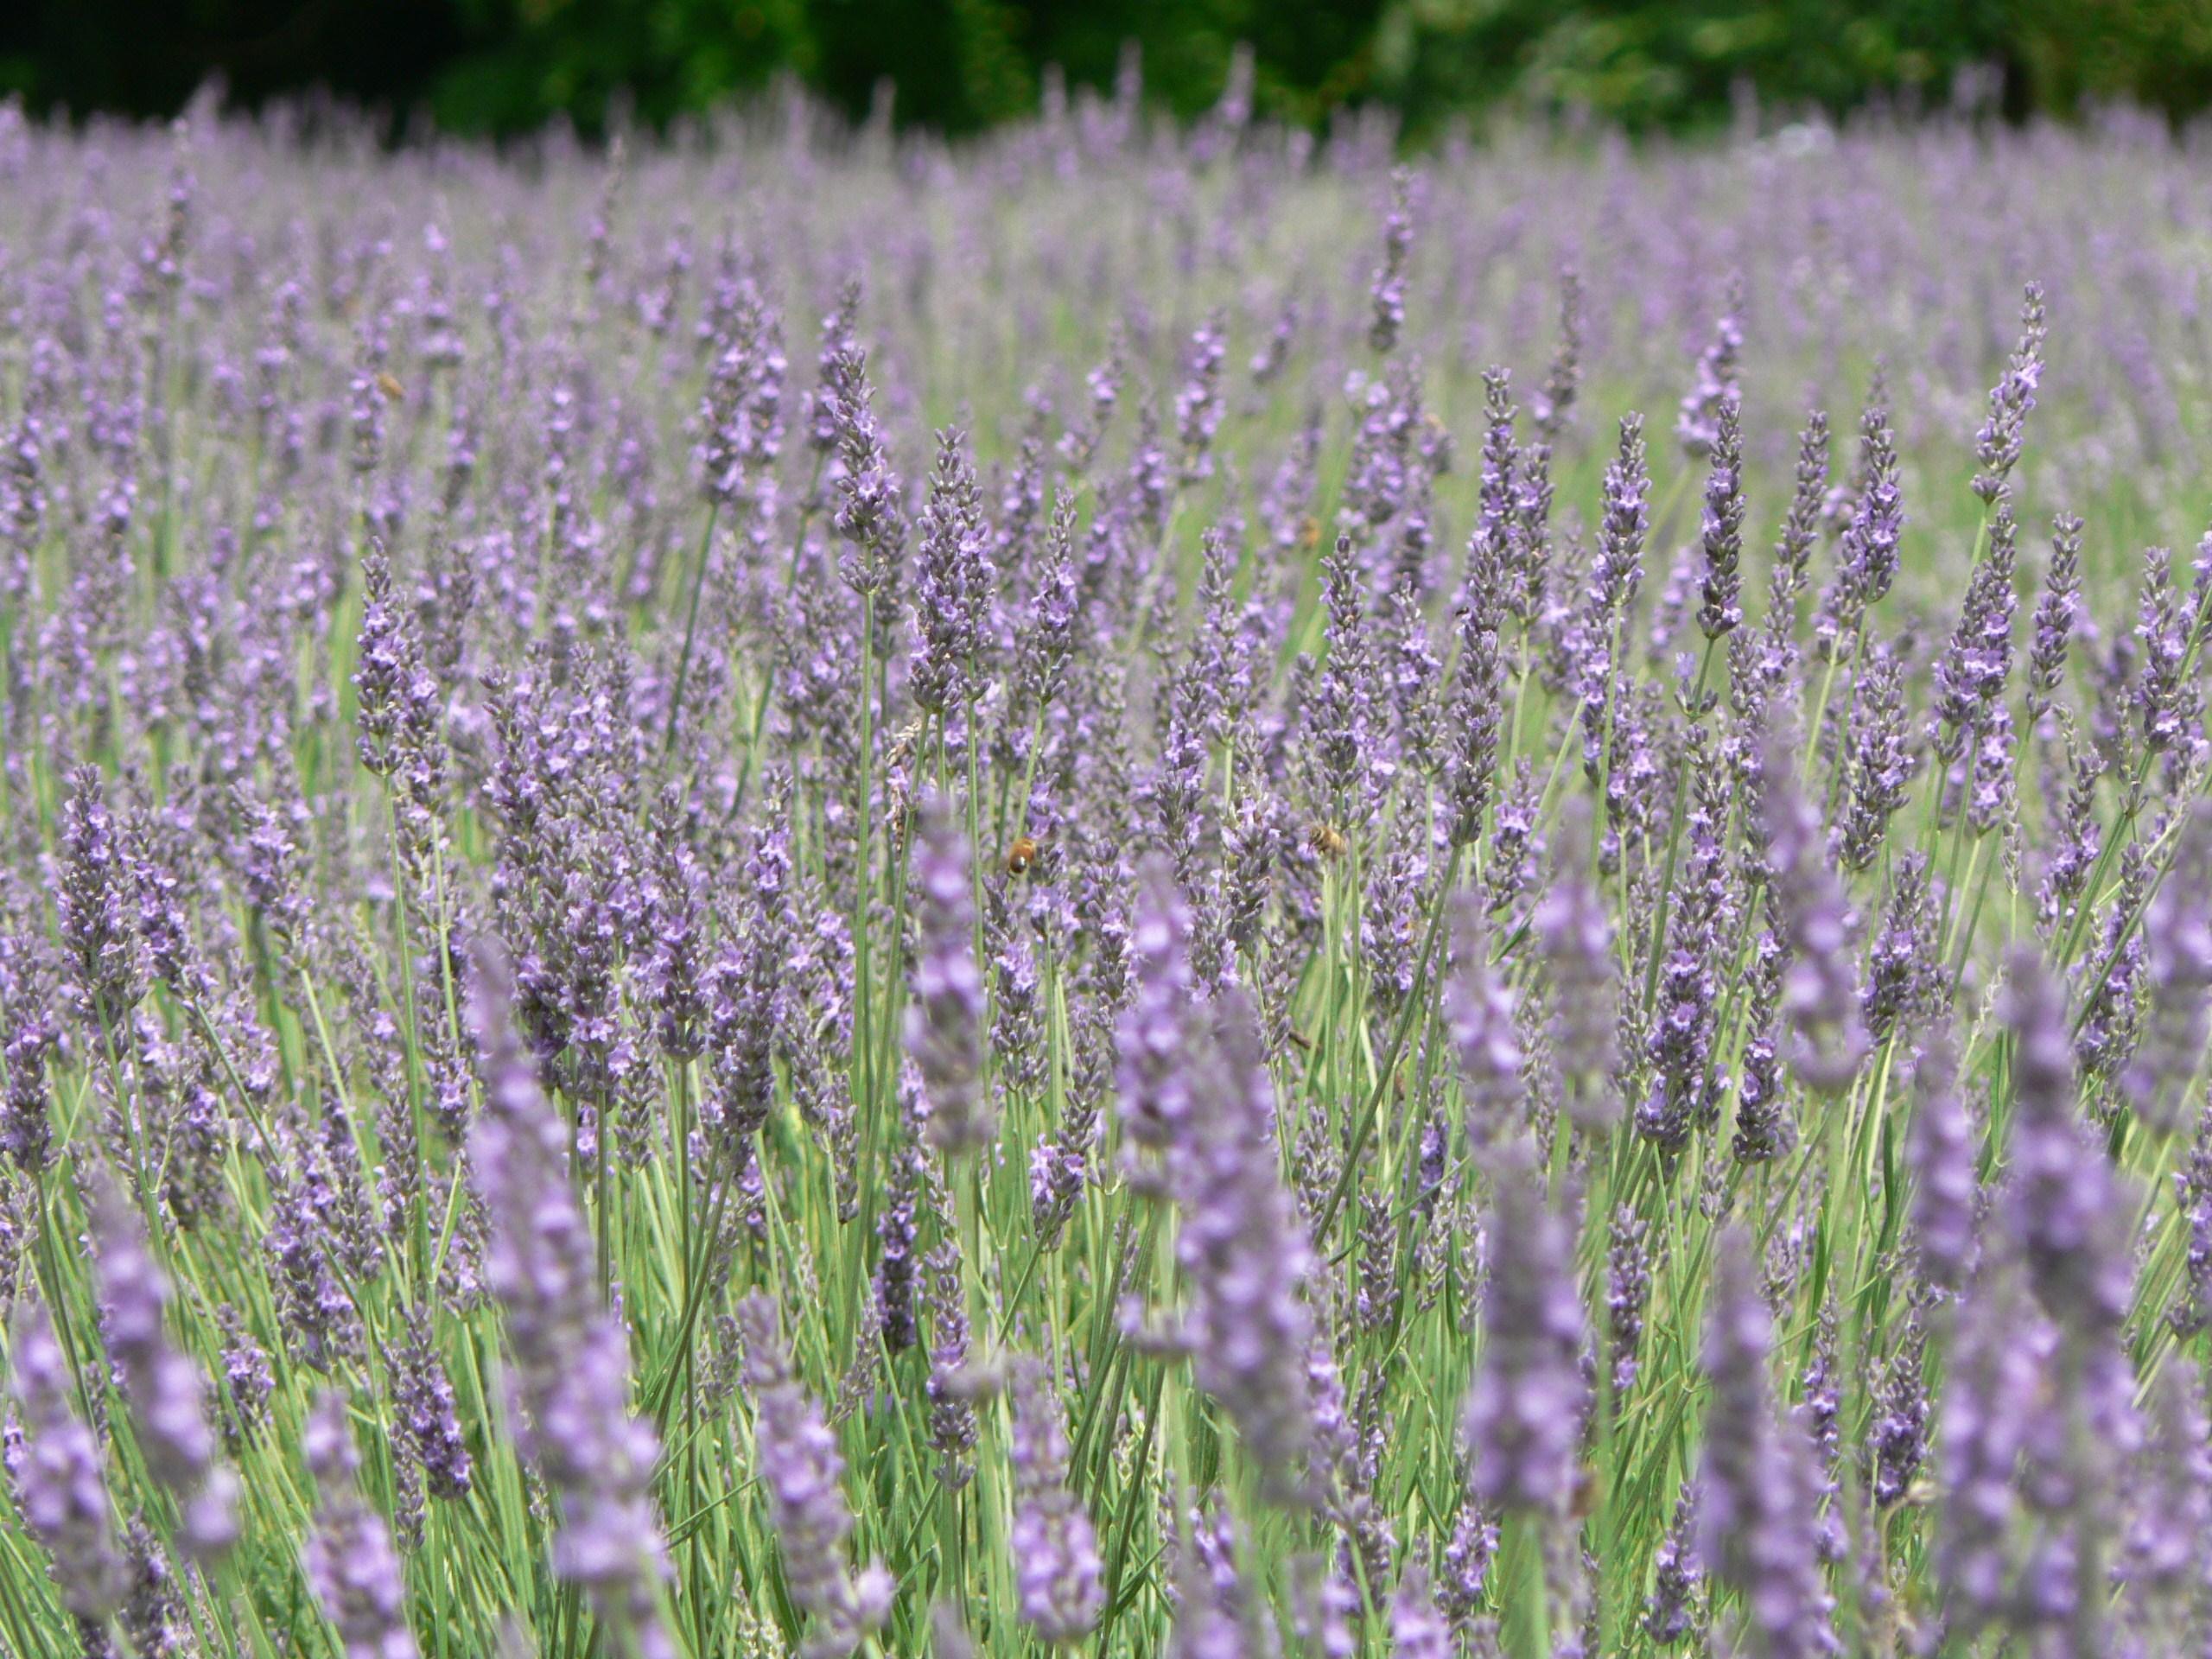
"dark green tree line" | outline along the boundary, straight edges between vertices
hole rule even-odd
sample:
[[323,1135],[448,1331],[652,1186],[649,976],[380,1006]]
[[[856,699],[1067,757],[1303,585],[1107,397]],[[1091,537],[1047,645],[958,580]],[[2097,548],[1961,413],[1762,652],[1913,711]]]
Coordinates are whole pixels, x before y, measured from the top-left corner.
[[1967,90],[2011,115],[2073,112],[2087,100],[2129,100],[2184,117],[2212,103],[2212,6],[2204,0],[25,0],[0,16],[0,91],[22,94],[35,110],[166,114],[212,76],[246,105],[320,87],[401,118],[424,113],[449,131],[515,133],[563,114],[592,130],[624,106],[654,124],[795,76],[856,118],[889,81],[899,121],[953,133],[975,131],[1035,108],[1050,65],[1077,85],[1110,86],[1126,42],[1136,46],[1154,104],[1188,117],[1217,99],[1240,41],[1254,49],[1255,105],[1262,114],[1312,123],[1340,105],[1380,103],[1400,111],[1413,132],[1500,109],[1578,110],[1643,129],[1676,130],[1722,121],[1745,86],[1769,105],[1845,111],[1876,100],[1929,105]]

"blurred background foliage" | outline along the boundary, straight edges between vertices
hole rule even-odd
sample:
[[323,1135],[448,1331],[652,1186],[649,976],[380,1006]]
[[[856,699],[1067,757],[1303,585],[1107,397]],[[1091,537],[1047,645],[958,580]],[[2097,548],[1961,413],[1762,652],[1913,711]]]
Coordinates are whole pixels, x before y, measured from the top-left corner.
[[1052,64],[1075,86],[1110,86],[1127,42],[1141,54],[1145,87],[1154,103],[1188,117],[1219,99],[1239,41],[1254,49],[1255,106],[1262,115],[1313,124],[1344,103],[1388,105],[1417,137],[1459,118],[1516,111],[1595,116],[1643,130],[1722,124],[1748,89],[1765,105],[1841,112],[1867,105],[1968,102],[2012,116],[2070,113],[2094,101],[2133,101],[2183,118],[2212,104],[2212,0],[6,0],[0,3],[0,92],[20,93],[35,111],[166,115],[213,76],[245,105],[318,88],[387,111],[395,128],[426,118],[448,131],[511,134],[563,114],[590,132],[626,106],[652,125],[793,75],[857,118],[890,82],[895,120],[952,133],[970,132],[1035,109]]

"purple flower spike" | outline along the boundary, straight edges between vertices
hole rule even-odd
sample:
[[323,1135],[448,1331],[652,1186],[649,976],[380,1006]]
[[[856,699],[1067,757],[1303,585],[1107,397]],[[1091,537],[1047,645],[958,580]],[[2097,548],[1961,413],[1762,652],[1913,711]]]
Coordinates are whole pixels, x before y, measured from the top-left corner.
[[511,981],[504,956],[483,945],[473,963],[471,1016],[485,1084],[484,1109],[469,1131],[469,1154],[491,1227],[485,1264],[488,1288],[502,1307],[512,1360],[510,1379],[523,1450],[534,1461],[560,1505],[553,1560],[561,1576],[584,1586],[603,1620],[632,1633],[649,1659],[672,1650],[655,1609],[655,1588],[665,1568],[664,1546],[650,1492],[658,1437],[629,1408],[628,1344],[623,1329],[600,1304],[593,1237],[569,1178],[567,1128],[546,1101],[510,1015]]
[[1516,996],[1488,961],[1489,940],[1482,924],[1480,899],[1465,889],[1452,897],[1454,969],[1445,992],[1446,1025],[1459,1058],[1465,1097],[1465,1120],[1470,1145],[1478,1147],[1491,1146],[1517,1128],[1516,1116],[1525,1094],[1521,1044],[1515,1017]]
[[2028,654],[2026,707],[2031,726],[2041,721],[2054,704],[2063,684],[2069,652],[2078,626],[2082,606],[2080,560],[2083,527],[2081,518],[2062,512],[2054,519],[2051,557],[2033,615],[2033,635]]
[[2138,1593],[2166,1604],[2171,1614],[2186,1618],[2195,1611],[2212,1569],[2212,1452],[2208,1452],[2208,1431],[2202,1380],[2195,1365],[2177,1357],[2161,1370],[2152,1391],[2152,1429],[2140,1475],[2136,1514],[2120,1562],[2120,1577]]
[[1077,1643],[1095,1627],[1104,1605],[1104,1573],[1091,1520],[1067,1485],[1069,1449],[1062,1410],[1039,1362],[1025,1358],[1011,1370],[1013,1436],[1007,1454],[1014,1484],[1015,1505],[1010,1540],[1020,1614],[1042,1640],[1052,1643]]
[[1715,451],[1722,443],[1726,406],[1736,397],[1744,337],[1743,317],[1745,297],[1740,277],[1731,281],[1725,308],[1716,322],[1712,340],[1698,359],[1693,386],[1680,402],[1675,430],[1678,442],[1693,460]]
[[1545,1201],[1528,1141],[1510,1141],[1494,1158],[1492,1176],[1497,1209],[1491,1286],[1484,1315],[1484,1340],[1465,1414],[1471,1491],[1487,1507],[1560,1516],[1572,1496],[1586,1390],[1580,1365],[1586,1325],[1570,1268],[1571,1246],[1564,1224]]
[[327,1390],[320,1396],[303,1432],[307,1461],[321,1493],[313,1533],[304,1549],[303,1569],[318,1602],[338,1632],[347,1659],[415,1659],[419,1650],[404,1617],[405,1591],[397,1553],[386,1526],[363,1501],[354,1484],[359,1459],[353,1446],[346,1402],[338,1391]]
[[1986,504],[1995,502],[2022,452],[2025,416],[2034,409],[2044,365],[2043,350],[2047,331],[2044,290],[2040,283],[2027,284],[2021,312],[2022,335],[2004,373],[1989,394],[1989,416],[1977,436],[1977,454],[1981,468],[1973,481],[1974,493]]
[[1712,1385],[1698,1515],[1700,1556],[1717,1583],[1739,1596],[1745,1649],[1783,1659],[1840,1653],[1821,1567],[1818,1518],[1820,1484],[1805,1430],[1795,1419],[1777,1414],[1767,1366],[1774,1339],[1771,1316],[1760,1295],[1749,1238],[1739,1224],[1731,1224],[1719,1236],[1704,1364]]
[[1718,639],[1734,630],[1742,621],[1740,559],[1745,513],[1740,396],[1731,389],[1719,401],[1711,454],[1701,543],[1704,568],[1698,623],[1707,639]]
[[783,1557],[785,1577],[793,1601],[816,1624],[804,1649],[810,1659],[845,1659],[884,1621],[889,1611],[892,1582],[880,1567],[870,1566],[855,1577],[849,1574],[842,1560],[844,1542],[854,1524],[841,1488],[843,1465],[835,1436],[796,1374],[779,1331],[775,1305],[757,1294],[741,1303],[737,1313],[744,1340],[744,1381],[753,1395],[755,1412],[755,1456]]
[[2199,800],[2189,810],[2171,866],[2144,912],[2141,926],[2151,1005],[2142,1039],[2120,1077],[2121,1089],[2148,1124],[2163,1132],[2177,1127],[2207,1038],[2208,999],[2212,999],[2212,909],[2206,898],[2212,891],[2212,802]]
[[927,1105],[926,1132],[931,1144],[953,1155],[977,1152],[988,1146],[996,1133],[991,1103],[981,1085],[983,1007],[982,978],[975,956],[971,850],[954,823],[949,802],[935,797],[925,809],[914,850],[912,883],[918,914],[918,941],[912,973],[912,998],[906,1014],[906,1045],[921,1077]]
[[1290,1195],[1281,1184],[1274,1134],[1274,1089],[1249,1001],[1233,990],[1218,1004],[1216,1039],[1198,1083],[1198,1140],[1189,1154],[1188,1201],[1177,1253],[1195,1292],[1189,1335],[1199,1385],[1222,1402],[1258,1467],[1266,1490],[1284,1499],[1301,1497],[1314,1430],[1306,1381],[1313,1318],[1304,1299],[1313,1253]]
[[149,1254],[140,1219],[112,1180],[102,1175],[94,1186],[93,1217],[103,1305],[102,1325],[107,1345],[124,1381],[149,1473],[176,1497],[186,1518],[180,1541],[194,1558],[204,1560],[223,1552],[236,1540],[235,1477],[216,1459],[216,1440],[206,1412],[207,1382],[195,1363],[170,1343],[163,1322],[170,1295],[168,1281]]
[[1869,1050],[1849,948],[1853,918],[1842,886],[1826,860],[1818,810],[1796,786],[1796,756],[1788,746],[1770,737],[1764,757],[1765,819],[1769,866],[1791,957],[1783,981],[1783,1014],[1790,1036],[1787,1054],[1791,1069],[1807,1087],[1821,1092],[1840,1092],[1854,1078]]
[[1427,1568],[1417,1560],[1407,1567],[1391,1602],[1389,1616],[1393,1659],[1450,1659],[1454,1651],[1450,1629],[1436,1606]]
[[26,1301],[16,1314],[10,1353],[11,1388],[22,1416],[22,1441],[10,1447],[10,1473],[19,1514],[27,1529],[49,1554],[51,1573],[67,1609],[82,1618],[98,1621],[117,1608],[124,1592],[123,1564],[117,1549],[98,1443],[70,1404],[73,1386],[70,1368],[42,1304]]
[[2037,1300],[2060,1327],[2088,1340],[2118,1331],[2127,1313],[2134,1272],[2128,1235],[2129,1203],[2122,1184],[2082,1121],[2064,991],[2035,949],[2023,945],[2009,963],[2004,1016],[2014,1044],[2012,1069],[2015,1099],[2009,1143],[2005,1211]]
[[1559,841],[1551,880],[1535,909],[1534,925],[1549,982],[1552,1048],[1567,1072],[1568,1109],[1580,1127],[1602,1133],[1618,1119],[1620,1103],[1612,1077],[1618,1062],[1618,980],[1611,921],[1589,876],[1589,810],[1586,802],[1571,801]]
[[918,554],[915,587],[916,646],[908,683],[919,706],[941,717],[961,708],[982,690],[978,677],[991,625],[996,578],[974,467],[967,457],[963,434],[951,429],[938,434],[938,452]]
[[1392,174],[1390,200],[1384,224],[1382,264],[1376,270],[1371,286],[1372,320],[1369,335],[1370,344],[1378,354],[1387,355],[1395,349],[1404,323],[1408,264],[1413,239],[1412,206],[1413,179],[1411,174],[1402,168]]
[[1915,1255],[1923,1279],[1932,1286],[1953,1291],[1961,1288],[1974,1257],[1978,1190],[1974,1128],[1958,1089],[1955,1044],[1947,1023],[1929,1032],[1913,1077],[1916,1108],[1906,1146],[1906,1160],[1915,1182],[1911,1214]]
[[129,884],[118,832],[105,802],[101,776],[96,766],[81,766],[70,773],[70,791],[61,811],[62,874],[55,899],[60,931],[79,1004],[95,1032],[118,1046],[124,1042],[124,1021],[144,992],[146,974],[141,946],[130,925]]
[[[1135,994],[1120,1017],[1116,1031],[1118,1104],[1133,1176],[1154,1191],[1179,1173],[1175,1154],[1190,1135],[1193,1109],[1185,1051],[1193,992],[1189,956],[1189,910],[1166,859],[1154,856],[1139,874],[1140,893],[1128,940],[1136,975]],[[1136,1162],[1144,1156],[1160,1160],[1151,1166]]]

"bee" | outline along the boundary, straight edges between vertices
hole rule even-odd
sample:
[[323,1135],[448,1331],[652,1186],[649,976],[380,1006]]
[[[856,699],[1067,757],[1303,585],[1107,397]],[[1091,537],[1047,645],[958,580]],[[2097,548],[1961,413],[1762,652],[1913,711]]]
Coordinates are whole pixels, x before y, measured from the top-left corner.
[[1570,1509],[1573,1517],[1579,1520],[1587,1518],[1596,1509],[1600,1495],[1600,1487],[1597,1471],[1592,1465],[1586,1462],[1579,1465],[1575,1475]]
[[887,782],[887,823],[888,835],[893,843],[902,841],[908,830],[912,815],[912,800],[903,780],[894,772]]
[[1324,823],[1314,825],[1308,837],[1308,844],[1316,854],[1332,860],[1340,857],[1348,850],[1349,843],[1341,831],[1332,825]]
[[1321,526],[1318,518],[1310,513],[1301,518],[1297,527],[1297,543],[1303,549],[1311,550],[1319,544],[1321,536]]
[[387,401],[397,404],[404,397],[404,387],[398,379],[388,371],[379,371],[376,378],[376,385],[379,391]]
[[1018,877],[1027,874],[1033,866],[1039,854],[1039,845],[1035,838],[1025,834],[1016,838],[1010,846],[1004,859],[1004,868],[1009,876]]

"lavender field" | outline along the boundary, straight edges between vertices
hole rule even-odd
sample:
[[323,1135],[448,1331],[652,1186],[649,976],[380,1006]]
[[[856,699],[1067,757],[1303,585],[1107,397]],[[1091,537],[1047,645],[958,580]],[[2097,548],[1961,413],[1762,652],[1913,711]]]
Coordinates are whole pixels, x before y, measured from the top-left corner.
[[2211,745],[2203,700],[2212,572],[2212,137],[2111,113],[2080,127],[1776,126],[1686,148],[1513,130],[1399,157],[1389,126],[1348,118],[1319,140],[1221,111],[1188,130],[1142,118],[1132,88],[957,148],[840,127],[795,101],[622,146],[378,146],[329,116],[48,129],[0,113],[1,1294],[6,1354],[0,1653],[214,1659],[766,1659],[776,1656],[2170,1655],[2212,1643]]

